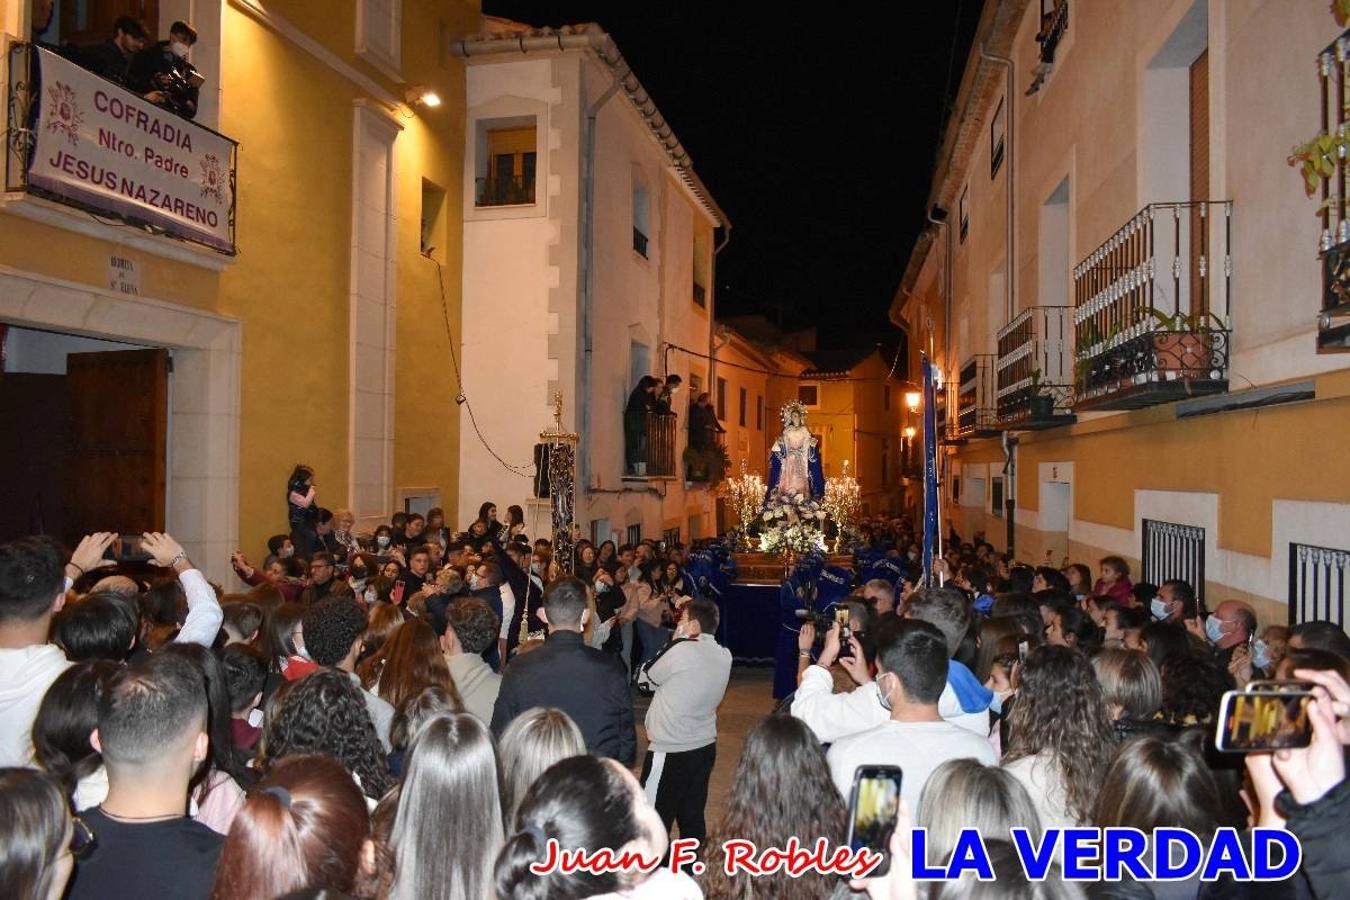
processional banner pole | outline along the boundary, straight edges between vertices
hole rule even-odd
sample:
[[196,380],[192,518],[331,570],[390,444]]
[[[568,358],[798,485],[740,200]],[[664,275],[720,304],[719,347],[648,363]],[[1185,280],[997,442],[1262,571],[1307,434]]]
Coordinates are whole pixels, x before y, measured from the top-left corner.
[[925,353],[922,358],[923,390],[922,418],[923,422],[924,484],[923,549],[922,558],[923,570],[922,577],[924,586],[933,585],[933,564],[935,552],[940,553],[940,531],[939,526],[940,504],[937,462],[936,412],[935,407],[937,370]]
[[572,574],[574,567],[574,546],[576,454],[579,438],[577,434],[565,431],[563,427],[563,399],[560,391],[554,394],[554,426],[540,433],[540,440],[545,446],[549,476],[553,556],[563,573]]

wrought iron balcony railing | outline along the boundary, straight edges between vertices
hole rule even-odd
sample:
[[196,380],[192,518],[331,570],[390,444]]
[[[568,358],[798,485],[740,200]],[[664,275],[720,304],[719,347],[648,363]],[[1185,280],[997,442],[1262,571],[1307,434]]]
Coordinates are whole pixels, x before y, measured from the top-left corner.
[[1069,20],[1069,0],[1041,0],[1041,27],[1035,39],[1040,45],[1037,64],[1033,68],[1033,81],[1025,94],[1030,95],[1037,93],[1052,70],[1057,49],[1067,31]]
[[184,117],[191,107],[181,89],[166,91],[164,105],[157,105],[44,46],[17,41],[8,45],[7,117],[0,140],[2,188],[15,201],[25,204],[24,195],[74,208],[103,219],[116,219],[157,237],[193,243],[231,257],[236,254],[237,145],[234,140]]
[[675,414],[647,412],[625,421],[625,435],[626,477],[643,478],[673,478],[676,474],[676,429],[677,418]]
[[706,288],[701,284],[695,282],[693,285],[693,301],[698,305],[705,308],[707,303],[706,294]]
[[1230,334],[1228,322],[1232,265],[1230,249],[1232,204],[1228,200],[1149,204],[1075,268],[1075,410],[1136,409],[1197,395],[1226,392]]
[[644,257],[648,257],[649,237],[634,226],[633,231],[632,243],[633,249]]
[[513,176],[506,176],[477,178],[477,187],[476,206],[483,207],[517,205],[527,205],[535,203],[536,194],[534,176]]
[[[1318,321],[1317,350],[1324,353],[1350,351],[1350,186],[1347,175],[1347,160],[1342,146],[1335,166],[1321,171],[1317,178],[1320,189],[1322,227],[1319,248],[1322,259],[1322,295]],[[1318,55],[1318,71],[1321,90],[1322,125],[1319,139],[1335,138],[1343,140],[1350,135],[1350,113],[1347,109],[1347,91],[1350,87],[1350,31],[1346,31]]]
[[996,404],[999,422],[1004,428],[1039,429],[1073,423],[1073,391],[1072,322],[1073,306],[1039,306],[1025,309],[998,333]]
[[996,401],[996,391],[995,366],[997,357],[993,354],[978,354],[967,359],[960,369],[957,390],[957,435],[963,438],[982,437],[995,434],[1000,430]]

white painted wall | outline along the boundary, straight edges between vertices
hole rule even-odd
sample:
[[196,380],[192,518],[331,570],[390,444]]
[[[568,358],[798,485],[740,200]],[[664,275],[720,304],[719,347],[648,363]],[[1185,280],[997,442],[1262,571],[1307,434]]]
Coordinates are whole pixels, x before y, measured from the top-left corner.
[[[608,73],[582,53],[483,58],[468,66],[461,366],[464,384],[482,439],[517,472],[495,460],[476,435],[466,407],[461,407],[460,522],[467,525],[485,498],[499,504],[524,503],[530,492],[531,453],[540,431],[552,423],[552,392],[562,391],[566,410],[564,426],[578,429],[580,404],[587,404],[588,483],[577,494],[577,520],[588,533],[592,520],[606,520],[611,531],[641,524],[644,536],[659,536],[664,523],[687,522],[691,509],[705,517],[712,509],[706,488],[686,489],[682,481],[654,483],[623,481],[622,408],[633,385],[631,350],[634,341],[650,349],[650,374],[679,373],[687,384],[674,406],[681,422],[676,458],[684,448],[690,372],[707,369],[683,353],[662,353],[665,342],[706,351],[709,335],[708,314],[692,303],[694,223],[704,216],[668,171],[668,159],[621,91],[603,106],[597,116],[593,295],[589,395],[581,377],[585,340],[581,332],[581,166],[586,109],[611,83]],[[480,121],[535,116],[539,136],[538,167],[541,188],[532,207],[475,208],[473,184]],[[633,250],[633,190],[636,183],[647,192],[648,257]]]

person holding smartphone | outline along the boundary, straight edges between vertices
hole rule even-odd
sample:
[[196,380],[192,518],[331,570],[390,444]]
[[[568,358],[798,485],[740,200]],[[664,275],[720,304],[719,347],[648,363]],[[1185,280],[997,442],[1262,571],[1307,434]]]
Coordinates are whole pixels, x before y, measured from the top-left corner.
[[852,793],[855,772],[860,766],[897,765],[904,771],[901,795],[912,808],[916,807],[929,773],[949,759],[972,758],[990,766],[997,763],[997,754],[986,738],[942,718],[938,703],[947,684],[948,663],[946,638],[936,626],[917,619],[893,619],[884,625],[878,637],[876,685],[881,706],[889,711],[889,718],[877,726],[834,742],[827,756],[833,781],[844,798]]

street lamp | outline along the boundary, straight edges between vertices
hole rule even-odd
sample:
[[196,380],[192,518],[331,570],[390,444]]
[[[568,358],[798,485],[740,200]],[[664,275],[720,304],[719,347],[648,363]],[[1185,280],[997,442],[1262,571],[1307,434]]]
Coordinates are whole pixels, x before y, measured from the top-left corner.
[[917,432],[915,426],[908,426],[903,429],[903,433],[905,438],[912,441],[915,437]]
[[910,391],[905,393],[905,402],[910,411],[917,411],[921,402],[921,394],[917,391]]

